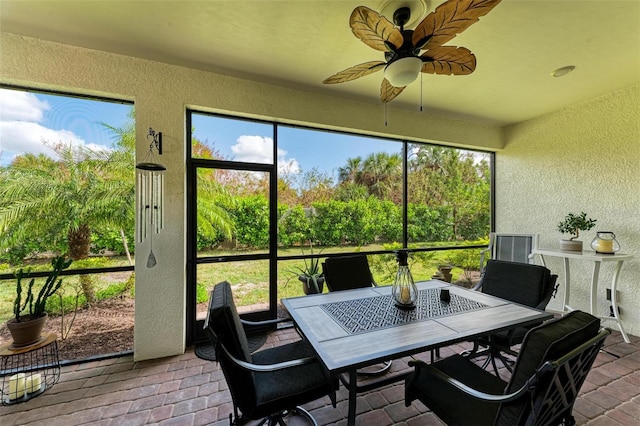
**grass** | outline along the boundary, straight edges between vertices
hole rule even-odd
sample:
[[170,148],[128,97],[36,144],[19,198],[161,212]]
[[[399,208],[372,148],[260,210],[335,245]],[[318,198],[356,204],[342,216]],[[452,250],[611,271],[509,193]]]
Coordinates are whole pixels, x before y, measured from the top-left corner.
[[[238,306],[245,306],[268,303],[269,289],[269,261],[265,260],[216,263],[199,265],[197,271],[197,303],[207,302],[210,291],[216,283],[225,280],[232,284]],[[460,266],[474,267],[479,258],[479,249],[413,253],[410,258],[410,268],[415,281],[430,279],[436,272],[439,265],[452,263],[457,266],[452,270],[453,282],[463,278],[464,271]],[[128,273],[91,274],[99,301],[124,294],[133,296],[133,275]],[[297,278],[296,267],[304,267],[304,260],[278,260],[277,267],[278,298],[303,296],[302,285]],[[381,285],[392,283],[397,265],[393,254],[367,256],[376,282]],[[13,317],[12,307],[15,296],[15,279],[0,281],[0,323]],[[63,276],[63,301],[65,312],[73,311],[79,288],[79,276]],[[91,259],[87,262],[73,262],[70,269],[127,265],[127,258],[123,257],[115,257]],[[316,249],[315,254],[342,253],[360,251],[389,250],[390,246],[371,245],[359,249],[352,247],[331,247],[320,252]],[[49,301],[47,311],[53,314],[60,312],[59,298],[54,296]],[[278,256],[289,256],[303,254],[299,248],[278,249]],[[32,271],[50,270],[50,264],[46,261],[31,266]],[[211,253],[203,252],[201,256],[211,255],[238,254],[238,251],[216,251]],[[79,295],[78,302],[80,306],[85,305],[84,295]],[[42,286],[43,279],[36,279],[36,287]],[[13,271],[0,269],[0,273],[8,273]],[[305,249],[305,255],[310,253]]]
[[[60,313],[63,306],[65,312],[74,311],[76,304],[76,297],[78,297],[78,306],[86,306],[86,300],[80,289],[80,276],[62,276],[63,283],[57,294],[62,295],[62,302],[56,294],[47,301],[47,312],[53,315]],[[132,295],[133,283],[130,272],[112,274],[93,274],[89,275],[93,281],[97,299],[104,300],[127,292]],[[0,281],[0,323],[4,322],[13,317],[13,302],[15,298],[15,279]],[[93,267],[123,266],[129,264],[126,257],[111,257],[109,258],[93,258],[86,261],[73,262],[69,269],[77,269]],[[47,271],[52,269],[48,259],[44,261],[24,266],[25,271]],[[34,291],[39,291],[46,278],[35,278]],[[0,270],[0,273],[10,273],[16,271],[20,267],[9,270]]]

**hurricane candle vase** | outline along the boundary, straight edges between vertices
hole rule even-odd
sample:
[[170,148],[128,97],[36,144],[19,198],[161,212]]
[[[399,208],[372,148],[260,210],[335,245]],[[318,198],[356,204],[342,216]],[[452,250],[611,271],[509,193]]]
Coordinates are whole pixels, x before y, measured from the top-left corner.
[[620,250],[620,246],[615,237],[615,233],[608,231],[600,231],[592,241],[590,245],[593,250],[597,253],[602,254],[614,254]]
[[405,250],[396,251],[396,257],[398,261],[398,269],[392,289],[392,296],[396,305],[397,306],[403,309],[411,309],[415,308],[415,303],[417,299],[418,292],[411,273],[408,266],[408,252]]

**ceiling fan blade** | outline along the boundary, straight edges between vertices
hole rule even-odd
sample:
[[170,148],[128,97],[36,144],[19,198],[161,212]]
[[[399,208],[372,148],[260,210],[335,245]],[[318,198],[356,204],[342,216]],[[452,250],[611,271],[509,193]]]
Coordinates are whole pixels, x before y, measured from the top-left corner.
[[350,24],[353,34],[371,48],[381,51],[385,51],[394,50],[391,48],[399,49],[403,43],[403,37],[400,31],[394,25],[394,24],[378,13],[364,6],[359,6],[354,9],[350,17]]
[[493,9],[502,0],[448,0],[438,6],[435,10],[425,17],[415,29],[412,36],[412,42],[415,47],[422,49],[433,49],[446,43],[465,30]]
[[420,72],[435,74],[458,75],[465,75],[470,74],[476,69],[476,56],[468,49],[463,47],[447,46],[440,46],[424,53],[420,58],[424,61]]
[[380,97],[382,103],[388,103],[396,97],[403,91],[406,86],[400,87],[396,87],[391,84],[386,78],[384,78],[381,85]]
[[332,84],[341,83],[353,80],[381,70],[386,64],[384,61],[370,61],[368,62],[362,63],[343,70],[327,78],[322,82],[325,84]]

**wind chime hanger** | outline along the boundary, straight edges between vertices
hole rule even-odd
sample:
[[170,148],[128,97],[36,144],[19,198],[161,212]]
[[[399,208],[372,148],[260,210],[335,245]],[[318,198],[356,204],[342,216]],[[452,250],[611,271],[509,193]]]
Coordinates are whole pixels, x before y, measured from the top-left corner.
[[158,151],[158,155],[162,155],[162,132],[156,132],[153,128],[149,127],[149,133],[147,136],[148,140],[151,136],[151,141],[149,146],[149,150],[146,155],[143,162],[137,163],[136,168],[140,170],[159,171],[165,171],[167,168],[158,162],[151,161],[155,159],[154,148]]

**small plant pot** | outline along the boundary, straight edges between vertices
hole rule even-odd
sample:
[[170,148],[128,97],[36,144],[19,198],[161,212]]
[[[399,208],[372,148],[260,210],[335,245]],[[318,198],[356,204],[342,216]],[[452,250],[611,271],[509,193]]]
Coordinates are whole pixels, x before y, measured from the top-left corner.
[[442,280],[450,283],[452,279],[452,275],[451,272],[453,268],[452,266],[448,265],[439,265],[438,269],[443,278],[442,279]]
[[301,275],[298,279],[302,282],[303,290],[305,295],[322,293],[325,281],[324,277],[318,277],[316,280],[319,292],[316,289],[313,280],[309,277]]
[[581,252],[583,248],[583,242],[578,240],[571,240],[561,239],[560,242],[560,249],[564,251],[576,251]]
[[13,318],[7,322],[7,327],[9,330],[13,339],[13,347],[17,348],[29,346],[37,343],[40,339],[42,330],[48,316],[46,312],[42,316],[32,319],[26,319],[29,317],[24,315],[25,320],[18,322]]

